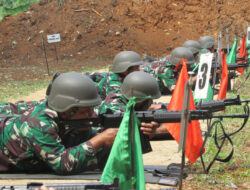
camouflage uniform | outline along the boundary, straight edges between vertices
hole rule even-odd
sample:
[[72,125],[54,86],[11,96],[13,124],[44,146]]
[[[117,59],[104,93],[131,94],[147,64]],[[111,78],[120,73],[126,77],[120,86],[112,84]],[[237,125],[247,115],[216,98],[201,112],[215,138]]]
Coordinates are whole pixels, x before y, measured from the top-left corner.
[[90,77],[94,82],[97,87],[98,93],[102,99],[102,100],[105,99],[106,95],[105,88],[104,90],[105,85],[103,84],[104,82],[104,80],[102,79],[107,78],[111,75],[110,74],[109,72],[87,72],[86,75]]
[[40,100],[38,101],[29,101],[27,102],[23,101],[19,101],[15,103],[8,102],[1,104],[0,105],[0,114],[10,115],[17,114],[22,114],[26,111],[27,111],[44,102],[46,100]]
[[[0,172],[39,172],[51,170],[59,174],[70,174],[80,172],[87,169],[92,169],[97,167],[97,164],[104,164],[104,151],[95,152],[90,141],[82,142],[76,142],[71,139],[71,141],[67,140],[65,147],[62,141],[63,127],[57,124],[58,117],[57,113],[47,107],[47,103],[45,100],[43,103],[19,115],[10,115],[5,117],[1,116],[0,119]],[[79,136],[85,137],[84,141],[97,134],[92,128],[86,133],[77,132]]]
[[[175,79],[174,74],[171,68],[170,62],[168,61],[154,61],[156,62],[148,63],[144,63],[140,68],[140,70],[150,74],[157,80],[160,90],[163,94],[166,92],[172,91],[172,88],[175,83]],[[165,56],[165,60],[167,60],[170,58],[166,57]]]
[[99,82],[98,91],[101,95],[100,95],[103,100],[101,104],[99,106],[95,106],[95,112],[98,114],[107,113],[111,111],[122,111],[126,110],[124,108],[123,110],[124,104],[126,108],[127,99],[121,94],[120,89],[121,84],[122,86],[122,79],[119,75],[112,72],[110,72],[109,75],[108,75]]
[[120,87],[122,83],[122,79],[118,74],[111,72],[110,71],[109,75],[108,75],[99,82],[98,91],[99,92],[102,99],[104,99],[111,93],[119,93],[120,91]]
[[[114,91],[109,93],[99,107],[99,111],[98,109],[99,114],[106,113],[120,112],[124,112],[126,110],[126,106],[128,102],[128,100],[131,96],[131,88],[135,90],[133,92],[133,96],[134,96],[138,98],[143,98],[140,100],[152,99],[159,98],[161,94],[159,88],[158,84],[154,77],[149,74],[142,71],[135,71],[130,73],[124,78],[123,82],[119,87],[119,91]],[[147,101],[149,102],[144,102],[143,107],[138,107],[143,109],[149,107],[148,103],[152,104],[151,103],[151,101]]]
[[86,72],[85,74],[91,78],[94,82],[97,86],[101,80],[106,77],[109,76],[109,72]]
[[167,56],[160,58],[159,61],[162,61],[169,62],[170,60],[171,55],[167,55]]
[[105,99],[101,104],[100,106],[96,106],[95,111],[96,113],[101,114],[108,113],[121,112],[125,112],[128,101],[120,92],[118,93],[113,93],[111,92]]

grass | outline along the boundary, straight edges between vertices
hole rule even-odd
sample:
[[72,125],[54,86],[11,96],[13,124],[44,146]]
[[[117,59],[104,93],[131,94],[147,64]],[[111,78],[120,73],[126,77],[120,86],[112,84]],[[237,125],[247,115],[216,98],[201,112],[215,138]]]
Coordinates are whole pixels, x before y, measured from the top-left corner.
[[[248,189],[249,185],[250,177],[250,172],[249,168],[250,164],[250,152],[249,148],[250,144],[250,136],[249,127],[250,121],[248,121],[244,128],[236,134],[231,137],[233,143],[234,153],[232,157],[229,162],[221,162],[215,161],[215,162],[210,169],[209,173],[205,175],[192,175],[192,180],[187,182],[193,185],[194,189],[232,189],[234,185],[241,189]],[[227,93],[227,98],[235,98],[237,94],[240,94],[241,100],[250,99],[250,95],[249,91],[250,85],[250,80],[244,81],[245,78],[241,76],[236,81],[235,90],[241,85],[243,86],[236,92]],[[205,163],[207,163],[212,160],[213,156],[217,153],[218,149],[216,147],[213,139],[209,137],[206,147],[206,151],[204,155],[203,154]],[[235,131],[241,126],[243,119],[234,119],[223,119],[222,122],[226,132],[229,133]],[[218,114],[239,114],[244,113],[243,106],[227,106],[226,111]],[[218,157],[222,158],[226,158],[232,150],[232,146],[227,139]],[[202,171],[202,166],[200,161],[198,160],[191,168],[195,170]],[[219,130],[219,134],[223,134],[221,130]],[[211,133],[214,134],[214,127]],[[249,73],[249,71],[245,76]]]
[[10,100],[19,98],[25,96],[29,95],[30,93],[41,89],[46,88],[49,83],[49,79],[44,79],[46,80],[36,81],[25,81],[17,82],[19,81],[6,82],[2,82],[0,88],[1,93],[0,94],[0,103],[2,103],[10,101]]
[[[39,79],[22,81],[16,81],[12,79],[11,80],[11,75],[8,75],[8,82],[1,82],[0,85],[0,104],[6,102],[26,96],[34,92],[42,89],[47,87],[49,83],[52,78],[52,73],[61,72],[61,73],[68,72],[72,71],[72,68],[68,67],[59,70],[57,69],[51,69],[50,72],[51,75],[49,76],[46,74],[44,74],[44,78],[43,79]],[[91,67],[80,67],[77,69],[73,71],[78,72],[84,73],[87,72],[96,71],[96,69]],[[98,69],[104,69],[108,66],[100,68]]]

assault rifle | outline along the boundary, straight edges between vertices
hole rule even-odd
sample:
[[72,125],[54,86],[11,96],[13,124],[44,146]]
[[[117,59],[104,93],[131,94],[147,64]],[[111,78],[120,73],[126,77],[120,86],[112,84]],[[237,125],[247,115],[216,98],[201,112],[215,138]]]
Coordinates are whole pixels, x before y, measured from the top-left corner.
[[[205,102],[201,101],[200,101],[195,104],[196,110],[207,110],[209,112],[216,112],[220,111],[225,110],[226,106],[239,105],[243,104],[241,103],[246,103],[250,102],[250,100],[240,100],[240,96],[239,95],[235,98],[229,98],[218,100],[213,100]],[[168,105],[169,104],[162,104],[160,110],[167,109]]]
[[[228,89],[230,92],[231,88],[231,79],[233,79],[237,77],[238,76],[236,72],[235,71],[239,68],[248,68],[250,63],[248,62],[244,62],[246,63],[235,63],[227,64],[228,72]],[[212,64],[211,72],[212,74],[215,70],[219,70],[221,69],[221,65],[219,65],[214,62]],[[216,81],[215,84],[218,84],[219,82],[218,77],[216,77]]]
[[[62,120],[58,121],[61,125],[65,127],[66,131],[68,130],[67,134],[77,128],[91,127],[95,127],[112,128],[118,128],[123,118],[124,114],[123,112],[118,112],[111,114],[102,114],[95,118],[90,118],[75,120]],[[142,122],[149,122],[154,121],[160,123],[181,123],[182,111],[170,111],[159,109],[161,110],[139,111],[135,112],[138,119]],[[247,118],[248,116],[247,114],[225,115],[213,115],[212,112],[205,110],[191,110],[190,113],[189,121],[194,120],[200,120],[216,118],[222,119],[226,117],[237,118]],[[144,135],[140,133],[142,149],[142,152],[145,153],[152,151],[148,136]]]
[[40,189],[42,185],[43,186],[44,186],[49,189],[49,188],[53,188],[56,190],[91,190],[105,190],[119,190],[119,182],[118,178],[116,178],[113,183],[98,183],[100,182],[92,183],[65,183],[49,184],[37,183],[35,182],[27,183],[27,185],[12,185],[0,186],[0,189],[3,190],[31,190]]
[[[124,115],[124,112],[116,112],[112,114],[100,114],[98,117],[94,118],[90,118],[75,120],[63,120],[57,121],[66,129],[65,134],[69,134],[72,131],[77,128],[94,127],[103,127],[104,129],[109,128],[117,128],[119,127]],[[160,123],[177,123],[181,121],[181,119],[182,111],[176,111],[158,110],[154,110],[152,111],[139,111],[135,112],[137,117],[141,122],[145,122],[147,123],[153,121]],[[202,110],[192,110],[194,111],[190,111],[190,120],[196,120],[212,118],[212,114],[213,113]],[[149,137],[141,132],[140,133],[140,138],[141,142],[142,150],[143,153],[147,153],[152,151],[152,148],[149,141]],[[62,138],[66,138],[68,137],[64,137]]]
[[244,58],[246,57],[236,57],[236,61],[246,61],[248,60]]
[[[62,124],[67,126],[68,125],[74,128],[93,127],[91,126],[99,127],[103,127],[104,129],[109,128],[118,128],[123,118],[124,114],[124,112],[116,112],[112,114],[101,114],[97,117],[93,118],[80,119],[72,120],[64,120],[58,121]],[[160,110],[140,111],[136,111],[136,117],[142,122],[149,122],[154,121],[160,123],[177,123],[181,121],[181,119],[182,111],[170,111],[164,110]],[[190,112],[190,116],[189,120],[196,120],[209,119],[213,117],[212,113],[207,111],[208,110],[191,110]]]
[[235,98],[229,98],[218,100],[214,100],[206,102],[199,101],[201,102],[196,103],[196,105],[195,105],[197,110],[208,110],[210,112],[215,112],[225,110],[226,106],[237,105],[241,105],[242,101],[241,102],[240,97],[239,95]]
[[[231,51],[232,47],[226,48],[228,47],[221,47],[223,48],[219,48],[226,53],[228,53]],[[248,46],[247,45],[246,50],[249,50],[250,48],[250,46]],[[228,51],[229,49],[229,52]]]
[[[243,63],[235,63],[227,64],[228,70],[235,70],[239,68],[244,68],[249,67],[249,63],[247,62]],[[212,69],[217,68],[215,69],[220,69],[221,67],[221,66],[217,64],[216,66],[215,62],[213,62],[212,65]]]

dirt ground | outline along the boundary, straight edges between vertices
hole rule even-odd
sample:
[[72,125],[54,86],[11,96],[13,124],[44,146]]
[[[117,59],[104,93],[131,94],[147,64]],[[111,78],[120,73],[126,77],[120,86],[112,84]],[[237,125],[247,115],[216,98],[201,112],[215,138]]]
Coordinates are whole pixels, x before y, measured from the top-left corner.
[[[249,12],[250,8],[249,2],[245,0],[230,0],[226,1],[220,0],[187,0],[183,1],[163,0],[104,0],[100,1],[94,0],[41,0],[40,3],[32,4],[30,9],[15,16],[6,16],[0,23],[0,67],[3,72],[11,72],[13,76],[14,80],[36,79],[42,79],[47,72],[44,48],[46,49],[46,56],[52,73],[57,69],[64,67],[72,69],[82,67],[100,67],[111,63],[115,54],[123,50],[132,50],[138,52],[140,55],[147,54],[153,57],[161,57],[171,53],[173,49],[181,45],[187,40],[199,40],[199,36],[210,35],[217,39],[217,35],[221,31],[223,35],[223,45],[226,46],[225,37],[225,28],[229,29],[230,46],[232,44],[235,37],[241,38],[246,29],[247,24],[250,20]],[[50,44],[47,43],[47,35],[55,34],[59,33],[61,37],[61,42]],[[2,73],[0,79],[2,81],[9,81]],[[38,74],[34,73],[40,69],[42,71]],[[44,41],[45,47],[43,45],[42,41]]]

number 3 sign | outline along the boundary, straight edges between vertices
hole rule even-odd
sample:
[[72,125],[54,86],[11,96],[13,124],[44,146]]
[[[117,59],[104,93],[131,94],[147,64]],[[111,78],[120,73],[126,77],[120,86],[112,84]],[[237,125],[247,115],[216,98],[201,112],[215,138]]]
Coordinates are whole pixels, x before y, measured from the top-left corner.
[[211,69],[213,54],[211,53],[204,53],[206,54],[201,54],[200,59],[199,67],[198,72],[195,89],[195,99],[203,99],[207,98],[208,89],[208,85],[211,71]]

